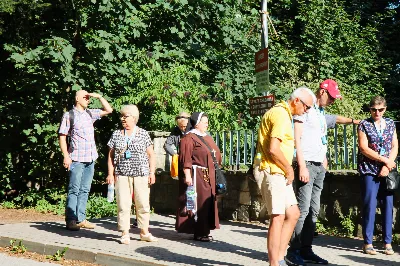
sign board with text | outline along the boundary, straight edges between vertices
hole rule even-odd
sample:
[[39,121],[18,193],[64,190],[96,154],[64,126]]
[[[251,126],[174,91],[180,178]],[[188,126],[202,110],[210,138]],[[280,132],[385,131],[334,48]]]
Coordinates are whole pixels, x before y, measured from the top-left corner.
[[257,116],[261,116],[273,106],[275,102],[275,98],[274,95],[266,95],[268,96],[263,96],[251,98],[249,99],[250,109],[250,115],[253,117]]
[[266,91],[268,90],[269,74],[268,49],[269,48],[265,48],[255,53],[255,66],[256,84],[256,88],[257,92],[261,92]]

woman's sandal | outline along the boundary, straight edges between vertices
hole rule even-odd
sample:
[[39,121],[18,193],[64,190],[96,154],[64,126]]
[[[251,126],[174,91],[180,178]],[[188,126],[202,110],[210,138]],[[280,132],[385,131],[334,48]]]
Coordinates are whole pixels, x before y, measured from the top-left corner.
[[394,251],[392,247],[390,246],[391,247],[385,246],[384,249],[384,253],[387,255],[393,255],[394,253]]
[[195,235],[194,240],[204,242],[209,242],[213,240],[212,236],[196,236]]
[[122,235],[120,239],[120,243],[123,244],[129,245],[130,243],[130,238],[129,234],[124,234],[126,235]]
[[140,240],[143,241],[152,242],[156,242],[159,240],[150,233],[148,233],[145,235],[140,234]]
[[363,252],[366,254],[372,255],[376,255],[377,253],[375,249],[374,250],[373,246],[367,246],[369,247],[363,246]]

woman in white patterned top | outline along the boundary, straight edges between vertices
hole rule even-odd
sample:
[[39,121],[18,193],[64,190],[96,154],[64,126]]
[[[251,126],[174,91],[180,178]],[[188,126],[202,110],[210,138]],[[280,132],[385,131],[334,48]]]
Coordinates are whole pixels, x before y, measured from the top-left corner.
[[150,185],[155,184],[155,158],[152,141],[147,131],[137,126],[139,115],[138,108],[134,105],[127,105],[122,107],[120,112],[123,129],[114,131],[108,143],[109,148],[108,159],[108,169],[107,184],[115,183],[118,212],[118,230],[122,232],[120,242],[123,244],[130,244],[130,238],[129,233],[132,199],[132,194],[134,191],[134,197],[138,226],[141,230],[139,238],[143,241],[153,242],[158,240],[149,231],[150,205]]

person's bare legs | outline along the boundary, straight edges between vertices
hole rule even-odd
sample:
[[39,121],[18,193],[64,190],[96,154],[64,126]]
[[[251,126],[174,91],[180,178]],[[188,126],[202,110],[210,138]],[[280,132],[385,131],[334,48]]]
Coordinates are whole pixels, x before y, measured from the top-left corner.
[[268,230],[267,243],[269,262],[271,266],[279,266],[279,257],[280,249],[281,235],[284,222],[285,218],[285,214],[272,214],[270,220],[270,225]]
[[287,250],[288,244],[292,235],[297,222],[300,216],[300,211],[298,207],[298,205],[291,205],[285,212],[285,219],[283,223],[280,240],[279,255],[278,259],[283,260]]

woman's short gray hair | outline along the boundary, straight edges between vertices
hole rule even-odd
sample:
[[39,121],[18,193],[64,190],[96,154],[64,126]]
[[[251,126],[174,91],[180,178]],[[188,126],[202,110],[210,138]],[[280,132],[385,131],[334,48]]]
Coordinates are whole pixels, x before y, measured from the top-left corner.
[[134,119],[135,117],[136,122],[138,121],[139,117],[139,111],[137,106],[135,105],[131,104],[129,105],[125,105],[121,107],[120,113],[126,115],[131,115]]
[[381,104],[385,107],[387,107],[387,105],[386,101],[384,97],[377,95],[379,96],[375,96],[370,100],[369,107],[374,107],[376,105],[381,105]]
[[294,100],[294,99],[298,98],[302,99],[304,96],[305,91],[307,93],[312,96],[313,101],[313,105],[317,104],[316,103],[316,97],[314,93],[307,87],[306,86],[302,86],[294,90],[290,96],[290,100]]

